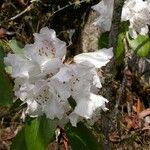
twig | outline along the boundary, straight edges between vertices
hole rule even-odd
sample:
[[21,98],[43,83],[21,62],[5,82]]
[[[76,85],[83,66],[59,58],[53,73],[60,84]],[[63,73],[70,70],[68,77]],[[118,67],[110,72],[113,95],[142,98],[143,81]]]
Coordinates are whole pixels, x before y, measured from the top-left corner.
[[[49,16],[47,20],[43,25],[44,27],[46,25],[49,19],[59,12],[71,6],[76,5],[77,5],[77,2],[72,2],[74,3],[68,3],[70,4],[63,6],[65,7],[62,7],[55,11]],[[88,0],[83,0],[79,2],[81,3],[79,4],[86,2]]]
[[75,5],[79,5],[83,3],[87,1],[88,0],[82,0],[82,2],[81,0],[79,4],[76,2],[76,1],[72,3],[70,3],[67,5],[58,9],[59,10],[54,11],[52,15],[49,17],[51,17],[57,13],[71,6]]
[[117,139],[110,139],[111,142],[116,143],[120,143],[133,137],[133,136],[137,136],[136,137],[140,136],[141,132],[142,134],[141,130],[136,130],[138,131],[125,135],[122,136]]
[[115,110],[116,112],[116,117],[118,113],[118,108],[122,98],[122,96],[125,90],[127,80],[127,76],[126,72],[128,69],[128,47],[127,42],[125,37],[123,41],[124,42],[125,52],[124,64],[125,64],[124,72],[123,79],[121,84],[121,88],[117,101],[116,99],[116,104],[114,109],[117,109]]
[[33,5],[31,3],[27,8],[15,16],[9,19],[8,20],[8,21],[12,21],[18,18],[27,12],[31,10]]
[[114,8],[112,22],[111,30],[109,36],[109,47],[113,47],[113,48],[115,51],[117,38],[119,31],[119,30],[121,19],[122,7],[124,3],[125,0],[114,0]]
[[12,21],[20,17],[24,14],[29,11],[33,8],[33,4],[30,4],[27,8],[15,16],[7,20],[0,22],[1,25],[2,23]]

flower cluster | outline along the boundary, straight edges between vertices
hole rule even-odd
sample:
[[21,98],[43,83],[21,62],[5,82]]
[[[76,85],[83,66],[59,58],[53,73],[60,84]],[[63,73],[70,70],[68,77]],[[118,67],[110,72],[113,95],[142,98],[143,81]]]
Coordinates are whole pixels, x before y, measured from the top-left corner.
[[[130,23],[129,30],[130,35],[132,38],[136,38],[138,33],[142,35],[144,35],[148,33],[148,25],[150,25],[150,1],[148,0],[126,0],[123,7],[122,11],[122,15],[121,20],[123,21],[127,21],[128,19]],[[100,15],[94,22],[94,25],[97,25],[101,27],[102,31],[109,31],[111,26],[112,19],[113,9],[114,0],[102,0],[101,2],[96,5],[95,4],[92,8],[97,11]]]
[[[31,116],[31,117],[35,117],[44,114],[49,118],[52,119],[56,118],[70,120],[73,126],[76,126],[77,122],[83,119],[90,119],[95,113],[97,111],[101,109],[106,110],[105,103],[109,101],[101,96],[96,94],[97,88],[101,88],[101,84],[97,69],[107,64],[113,55],[112,48],[99,50],[95,52],[91,53],[86,53],[80,54],[74,57],[74,62],[70,64],[64,63],[65,56],[66,52],[66,43],[58,39],[54,30],[45,27],[40,30],[40,33],[34,33],[35,40],[34,44],[27,44],[24,48],[24,52],[21,54],[9,54],[4,60],[5,64],[12,67],[12,71],[11,75],[14,79],[15,77],[14,84],[15,82],[14,89],[15,96],[28,105],[25,113]],[[71,107],[68,98],[72,97],[76,103],[74,107]]]
[[129,32],[131,36],[131,37],[135,38],[137,37],[137,33],[142,34],[140,35],[144,35],[148,33],[148,25],[150,25],[150,1],[148,0],[126,0],[122,12],[122,21],[126,21],[129,20],[130,24],[129,28]]

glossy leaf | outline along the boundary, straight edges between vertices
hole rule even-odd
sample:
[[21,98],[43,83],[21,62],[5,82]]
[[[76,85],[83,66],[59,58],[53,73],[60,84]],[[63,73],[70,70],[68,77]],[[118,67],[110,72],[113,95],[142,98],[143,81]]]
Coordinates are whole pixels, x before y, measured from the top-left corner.
[[117,39],[115,51],[115,56],[116,64],[119,65],[123,62],[124,58],[124,52],[125,54],[124,47],[124,42],[123,41],[126,35],[126,31],[128,31],[129,22],[122,22],[120,25],[119,29],[119,33]]
[[27,149],[30,150],[36,149],[37,150],[44,150],[44,145],[42,141],[43,141],[40,136],[39,134],[40,122],[40,118],[35,118],[37,119],[33,119],[31,122],[27,123],[26,122],[25,129],[25,138]]
[[44,116],[40,117],[39,117],[30,121],[31,122],[26,123],[25,128],[25,138],[27,149],[30,150],[36,149],[37,150],[45,150],[48,144],[53,137],[55,130],[57,126],[57,120],[52,120],[48,119]]
[[129,45],[134,51],[137,55],[141,57],[145,57],[149,55],[150,53],[150,37],[148,35],[142,36],[144,35],[137,35],[139,36],[135,39],[132,39],[127,32],[127,38]]
[[4,66],[3,60],[4,54],[3,45],[1,45],[3,43],[0,43],[0,102],[0,106],[6,106],[10,107],[12,105],[13,99],[13,89],[12,84],[5,71]]
[[118,36],[117,42],[116,46],[115,55],[116,64],[118,65],[122,63],[124,59],[124,53],[125,53],[124,49],[124,45],[123,41],[125,37],[125,34],[124,33],[120,33]]
[[26,121],[26,123],[24,127],[18,134],[13,141],[12,145],[11,146],[11,150],[46,150],[46,148],[53,138],[54,133],[57,126],[57,120],[52,120],[48,119],[44,116],[40,116],[42,117],[34,118],[36,119],[28,118]]
[[22,54],[24,49],[23,50],[23,45],[20,41],[14,40],[10,40],[8,43],[9,46],[14,53],[18,54]]
[[40,124],[39,133],[44,145],[47,146],[49,143],[53,138],[53,136],[55,132],[57,126],[58,120],[57,119],[53,120],[51,120],[45,117],[41,117],[40,122]]
[[17,135],[13,141],[12,142],[12,146],[11,144],[10,150],[27,150],[25,139],[25,133],[24,135],[25,132],[24,127]]
[[102,148],[102,147],[101,143],[98,142],[96,137],[93,135],[91,130],[86,127],[83,123],[78,123],[77,127],[73,127],[71,124],[67,124],[65,128],[65,131],[67,135],[67,137],[71,146],[72,150],[101,150]]

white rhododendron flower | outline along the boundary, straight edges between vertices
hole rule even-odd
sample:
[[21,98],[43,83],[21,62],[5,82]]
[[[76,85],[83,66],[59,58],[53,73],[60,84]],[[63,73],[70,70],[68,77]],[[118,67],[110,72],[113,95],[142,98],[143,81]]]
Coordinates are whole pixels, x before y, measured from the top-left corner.
[[[5,64],[12,67],[12,71],[11,76],[15,78],[14,83],[14,92],[15,96],[28,105],[25,114],[35,117],[45,114],[48,118],[52,119],[56,118],[60,119],[69,120],[69,118],[73,126],[76,126],[79,121],[84,119],[89,119],[93,117],[93,113],[95,115],[96,111],[101,109],[106,110],[105,104],[108,100],[97,94],[97,89],[102,87],[97,69],[107,64],[113,56],[112,48],[99,50],[95,52],[91,53],[86,53],[80,54],[74,57],[74,63],[68,64],[63,63],[65,57],[66,51],[66,43],[58,39],[54,30],[45,27],[40,30],[40,33],[35,33],[35,42],[32,44],[27,44],[24,49],[24,54],[9,54],[4,60]],[[76,104],[73,109],[68,100],[71,96],[74,100]]]
[[90,93],[88,97],[80,97],[80,99],[81,100],[77,101],[77,105],[74,110],[70,115],[69,118],[73,126],[76,126],[76,124],[79,120],[80,122],[80,117],[87,118],[85,119],[90,119],[92,116],[94,111],[96,111],[96,109],[100,109],[100,108],[104,110],[105,111],[108,109],[105,107],[105,103],[109,101],[108,100],[101,96],[93,94],[94,93]]
[[60,58],[62,60],[64,57],[66,53],[66,43],[60,40],[56,37],[56,35],[55,31],[50,29],[50,30],[46,27],[45,27],[40,30],[40,33],[34,33],[35,41],[35,43],[33,44],[26,45],[25,48],[26,51],[25,51],[28,58],[33,60],[39,64],[41,66],[42,66],[46,63],[54,59],[55,58]]
[[92,9],[93,9],[99,13],[99,17],[95,20],[93,24],[99,26],[100,26],[100,27],[102,31],[102,32],[109,31],[110,31],[112,21],[113,11],[114,4],[114,0],[103,0],[101,1],[97,4],[92,7]]
[[[126,0],[122,9],[122,12],[121,21],[125,21],[129,20],[130,23],[129,30],[130,35],[132,38],[136,38],[138,33],[142,35],[144,35],[148,33],[148,25],[150,25],[150,1],[148,0]],[[112,20],[113,10],[114,4],[114,0],[102,0],[102,1],[92,7],[92,9],[93,9],[99,13],[100,15],[94,22],[93,24],[96,25],[100,26],[102,32],[109,31],[110,31]]]
[[122,21],[126,21],[129,20],[130,24],[130,25],[129,29],[130,28],[129,32],[131,36],[131,37],[135,38],[137,37],[137,33],[142,34],[140,35],[144,35],[148,33],[148,25],[150,25],[150,1],[148,0],[142,1],[144,0],[126,0],[122,10]]

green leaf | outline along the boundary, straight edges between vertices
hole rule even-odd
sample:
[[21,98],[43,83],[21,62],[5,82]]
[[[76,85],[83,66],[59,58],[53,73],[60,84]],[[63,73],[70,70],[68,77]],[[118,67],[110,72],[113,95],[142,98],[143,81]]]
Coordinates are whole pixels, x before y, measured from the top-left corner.
[[98,44],[99,49],[105,48],[108,47],[109,39],[109,32],[106,32],[102,33],[102,34],[99,39]]
[[126,22],[122,22],[119,28],[119,33],[117,39],[116,47],[115,51],[115,55],[116,65],[119,65],[123,62],[124,58],[124,52],[125,54],[124,47],[124,42],[123,41],[126,35],[126,31],[128,31],[129,22],[128,21]]
[[5,106],[10,107],[12,105],[13,99],[13,89],[12,84],[7,75],[4,68],[3,58],[4,56],[4,52],[2,43],[0,43],[0,106]]
[[3,45],[2,41],[1,43],[0,41],[0,60],[2,63],[5,56]]
[[24,127],[17,135],[13,141],[12,142],[12,146],[11,144],[10,150],[27,150],[25,139],[25,132]]
[[101,150],[102,148],[102,147],[101,143],[98,142],[96,137],[91,133],[93,132],[82,123],[78,123],[77,127],[73,127],[71,124],[67,124],[65,127],[65,132],[69,140],[69,142],[71,145],[72,150]]
[[47,118],[43,116],[42,118],[41,116],[40,123],[39,134],[40,134],[42,141],[43,139],[43,144],[46,146],[49,144],[50,140],[54,139],[53,138],[53,136],[57,127],[58,120],[57,119],[53,120]]
[[46,148],[53,138],[53,136],[55,132],[57,125],[58,120],[51,120],[45,117],[46,116],[42,116],[34,119],[32,118],[27,118],[26,124],[25,125],[21,131],[18,134],[13,141],[12,145],[11,146],[11,150],[46,150]]
[[39,134],[40,118],[35,118],[37,119],[33,119],[29,124],[28,122],[25,126],[25,137],[26,145],[28,150],[35,150],[33,149],[40,150],[44,150],[45,147],[44,146],[41,138]]
[[116,46],[114,50],[115,61],[113,66],[113,70],[112,72],[114,73],[112,73],[115,78],[119,73],[120,75],[120,70],[122,67],[122,65],[124,61],[125,53],[124,44],[124,40],[126,33],[126,31],[128,31],[129,24],[128,20],[127,22],[122,22],[120,25],[119,29],[119,33],[117,37]]
[[116,64],[119,65],[123,62],[124,58],[124,53],[125,53],[124,49],[124,45],[123,40],[125,37],[125,33],[120,33],[118,36],[117,42],[116,46],[115,55]]
[[42,117],[39,117],[30,121],[31,122],[26,123],[25,128],[25,138],[27,149],[28,150],[45,150],[48,144],[53,137],[55,130],[57,126],[57,120],[52,120],[48,119],[44,116],[40,116]]
[[14,53],[18,54],[22,54],[24,52],[23,45],[21,42],[13,39],[12,41],[11,39],[8,43],[9,46]]
[[129,45],[134,51],[137,55],[141,57],[145,57],[149,55],[150,53],[150,37],[147,35],[144,36],[139,34],[137,38],[136,39],[132,39],[127,32],[126,36],[127,34],[127,38]]

